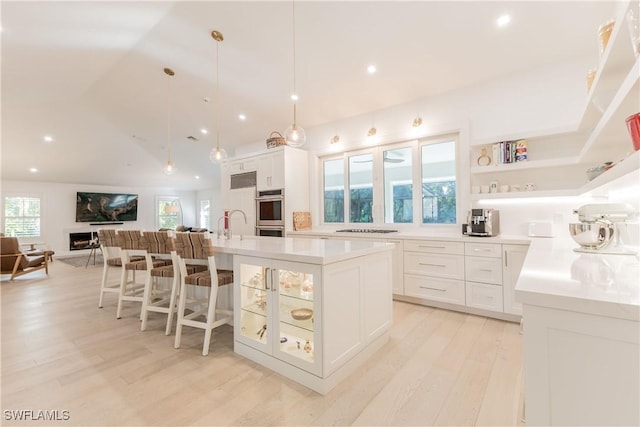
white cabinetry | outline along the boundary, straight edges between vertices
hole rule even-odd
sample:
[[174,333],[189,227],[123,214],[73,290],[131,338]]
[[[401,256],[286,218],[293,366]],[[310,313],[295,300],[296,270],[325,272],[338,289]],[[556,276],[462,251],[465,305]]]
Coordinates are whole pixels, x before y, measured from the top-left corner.
[[229,170],[230,174],[234,174],[247,172],[256,171],[257,167],[257,160],[254,158],[245,158],[243,159],[233,160],[229,162]]
[[[537,191],[516,193],[473,194],[470,199],[511,197],[518,196],[578,195],[623,177],[625,182],[639,179],[640,156],[638,152],[627,156],[633,149],[625,118],[637,112],[640,104],[640,59],[635,57],[632,50],[626,16],[627,11],[632,7],[637,14],[637,2],[627,0],[619,3],[620,7],[611,36],[596,71],[596,76],[587,97],[581,121],[576,129],[566,129],[535,136],[515,135],[496,137],[489,141],[476,141],[470,153],[472,185],[485,185],[493,179],[503,184],[521,184],[527,182],[538,184]],[[482,147],[491,155],[491,142],[519,139],[527,138],[529,160],[524,162],[493,166],[478,166],[476,162]],[[589,183],[585,175],[585,170],[605,161],[619,162],[618,164]]]
[[404,245],[404,295],[411,297],[447,303],[465,305],[464,279],[464,244],[457,242],[422,240],[405,240]]
[[523,265],[528,249],[528,245],[515,245],[503,244],[503,268],[504,312],[516,315],[522,315],[522,304],[515,299],[515,287]]
[[387,252],[379,252],[325,264],[312,264],[241,255],[234,255],[234,308],[234,351],[274,370],[304,385],[324,394],[354,370],[366,358],[386,342],[392,319],[391,280],[391,255]]
[[265,154],[257,158],[257,190],[281,189],[285,187],[285,151],[279,151],[272,154]]
[[227,210],[230,209],[229,203],[230,199],[230,177],[235,174],[256,171],[256,191],[284,189],[285,203],[285,232],[293,230],[293,211],[309,211],[309,189],[308,152],[306,151],[286,146],[281,146],[258,153],[244,155],[240,158],[228,159],[223,166],[221,179],[223,208]]
[[630,320],[524,304],[524,356],[526,415],[526,425],[621,425],[640,426],[640,364],[638,320]]
[[465,243],[465,279],[466,305],[469,307],[499,312],[503,312],[502,264],[501,249],[501,244],[479,243]]
[[314,374],[319,374],[321,367],[320,356],[322,352],[317,348],[320,342],[321,308],[320,303],[314,296],[315,283],[320,283],[321,273],[318,267],[307,264],[268,260],[260,258],[238,257],[235,270],[240,273],[237,281],[235,306],[240,308],[236,313],[235,330],[236,340]]
[[392,290],[393,294],[398,295],[404,295],[404,279],[403,281],[404,269],[403,260],[404,256],[403,241],[399,239],[387,239],[386,242],[392,243],[396,244],[392,253]]

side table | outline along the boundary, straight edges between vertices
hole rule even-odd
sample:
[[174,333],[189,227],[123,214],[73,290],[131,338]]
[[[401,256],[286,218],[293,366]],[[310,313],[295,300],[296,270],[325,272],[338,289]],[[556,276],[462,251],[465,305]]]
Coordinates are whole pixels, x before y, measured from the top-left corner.
[[96,261],[96,255],[98,248],[101,252],[101,248],[100,244],[95,243],[91,243],[88,245],[91,250],[87,259],[85,266],[85,268],[87,268],[93,254],[93,264],[95,267]]

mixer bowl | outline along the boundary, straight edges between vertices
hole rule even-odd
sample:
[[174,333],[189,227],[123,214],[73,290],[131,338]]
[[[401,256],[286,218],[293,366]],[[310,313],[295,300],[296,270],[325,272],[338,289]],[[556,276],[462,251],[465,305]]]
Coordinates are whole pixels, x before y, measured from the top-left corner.
[[583,248],[593,250],[601,249],[609,244],[613,237],[614,231],[612,224],[600,223],[570,223],[569,228],[570,234],[574,241],[579,244]]

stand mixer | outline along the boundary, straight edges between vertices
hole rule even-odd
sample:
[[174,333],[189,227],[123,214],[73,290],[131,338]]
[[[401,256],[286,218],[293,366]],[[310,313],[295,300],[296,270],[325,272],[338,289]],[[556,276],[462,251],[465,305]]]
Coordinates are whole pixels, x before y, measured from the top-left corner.
[[638,212],[631,204],[615,203],[609,204],[586,204],[573,212],[578,215],[579,223],[569,224],[571,237],[581,246],[573,250],[577,252],[609,254],[629,254],[633,255],[638,252],[625,246],[622,240],[622,227],[639,216]]

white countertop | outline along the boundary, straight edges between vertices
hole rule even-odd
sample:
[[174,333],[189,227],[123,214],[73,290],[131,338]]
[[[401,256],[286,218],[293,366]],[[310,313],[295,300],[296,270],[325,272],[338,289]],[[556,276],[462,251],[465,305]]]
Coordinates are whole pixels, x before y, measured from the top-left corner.
[[425,231],[421,230],[409,231],[402,231],[387,233],[338,232],[330,229],[315,229],[306,231],[295,231],[287,232],[287,234],[295,237],[296,235],[305,236],[325,236],[340,239],[340,238],[347,239],[355,237],[381,240],[382,239],[421,240],[419,239],[455,241],[463,242],[484,243],[526,244],[529,244],[531,238],[526,236],[506,235],[501,235],[494,237],[483,237],[462,235],[460,231],[440,230],[442,231],[434,230]]
[[640,321],[640,258],[636,255],[618,255],[576,253],[572,249],[578,246],[571,238],[557,238],[550,239],[532,239],[523,268],[516,286],[516,299],[527,304],[630,320]]
[[392,250],[394,246],[392,243],[387,243],[363,241],[353,241],[272,237],[245,236],[241,240],[238,236],[229,240],[212,237],[213,244],[217,252],[289,261],[323,265],[367,255]]

